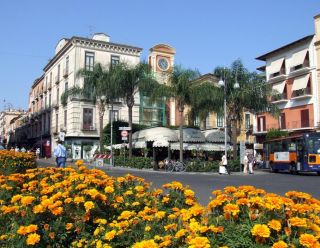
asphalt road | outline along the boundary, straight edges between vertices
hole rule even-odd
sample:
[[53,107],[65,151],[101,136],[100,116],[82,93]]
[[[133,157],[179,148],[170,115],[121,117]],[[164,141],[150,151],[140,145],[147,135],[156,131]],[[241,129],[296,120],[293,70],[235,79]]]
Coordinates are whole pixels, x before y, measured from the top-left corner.
[[[253,175],[245,174],[237,172],[230,175],[220,175],[217,173],[198,173],[186,172],[182,173],[147,170],[139,170],[127,168],[110,167],[102,168],[108,175],[116,177],[125,175],[129,173],[135,176],[142,177],[148,182],[152,184],[152,187],[159,188],[164,184],[174,181],[178,181],[185,185],[189,185],[191,189],[195,192],[199,202],[205,206],[210,200],[211,192],[217,189],[222,189],[227,186],[251,185],[265,190],[268,192],[283,195],[288,191],[294,190],[308,193],[319,199],[320,197],[320,177],[311,173],[307,174],[292,175],[288,173],[272,173],[268,171],[256,171]],[[48,161],[41,160],[38,162],[40,166],[46,166],[51,163]]]

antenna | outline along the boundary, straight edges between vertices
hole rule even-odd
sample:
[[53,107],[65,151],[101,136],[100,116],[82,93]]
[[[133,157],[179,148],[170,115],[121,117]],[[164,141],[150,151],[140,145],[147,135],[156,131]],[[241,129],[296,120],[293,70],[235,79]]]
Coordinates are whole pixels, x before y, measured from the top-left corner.
[[88,38],[92,38],[94,33],[94,26],[90,24],[88,27],[89,29],[89,33],[90,37]]

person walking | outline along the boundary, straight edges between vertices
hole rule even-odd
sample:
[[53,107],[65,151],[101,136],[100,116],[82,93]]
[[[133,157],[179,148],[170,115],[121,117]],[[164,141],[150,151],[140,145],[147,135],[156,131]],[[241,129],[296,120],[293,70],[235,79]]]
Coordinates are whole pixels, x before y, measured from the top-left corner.
[[230,174],[230,172],[228,172],[227,167],[227,159],[225,155],[223,155],[220,162],[219,168],[219,172],[220,176],[222,174]]
[[58,168],[64,168],[66,167],[65,162],[66,164],[67,152],[65,146],[64,147],[61,140],[57,140],[57,145],[54,150],[54,155],[56,158],[57,169]]
[[248,152],[246,152],[243,159],[244,166],[243,171],[243,173],[246,173],[244,174],[248,173]]
[[254,159],[255,161],[253,154],[250,153],[248,156],[248,160],[249,170],[249,174],[253,174],[253,169]]

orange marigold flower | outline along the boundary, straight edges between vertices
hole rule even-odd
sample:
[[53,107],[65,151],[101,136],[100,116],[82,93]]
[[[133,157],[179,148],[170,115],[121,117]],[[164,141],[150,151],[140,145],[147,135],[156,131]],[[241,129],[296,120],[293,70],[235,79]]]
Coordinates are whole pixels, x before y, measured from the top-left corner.
[[239,206],[235,204],[230,204],[230,203],[228,204],[223,207],[224,213],[232,214],[232,216],[237,216],[240,211]]
[[113,239],[115,237],[116,233],[116,232],[117,231],[113,230],[111,231],[110,231],[106,233],[105,234],[104,239],[109,241]]
[[160,246],[153,240],[143,240],[143,241],[135,243],[132,247],[133,248],[157,248]]
[[34,245],[40,241],[40,235],[39,235],[36,233],[31,233],[33,234],[29,234],[26,241],[27,245]]
[[307,227],[307,222],[306,218],[293,217],[289,219],[289,221],[291,225],[291,226],[302,227]]
[[54,232],[50,232],[49,235],[50,238],[53,239],[55,238],[55,233]]
[[270,230],[267,225],[263,224],[255,224],[253,228],[251,230],[252,235],[255,236],[261,237],[264,238],[269,238],[270,236]]
[[118,218],[118,220],[127,220],[136,214],[135,213],[134,211],[123,211]]
[[269,220],[268,225],[269,227],[274,230],[279,231],[281,230],[281,222],[277,220],[274,220],[274,219],[270,221]]
[[300,244],[304,246],[310,248],[308,247],[312,248],[317,246],[315,246],[317,243],[317,238],[314,236],[310,234],[302,234],[299,238],[299,240]]
[[272,247],[273,248],[286,248],[289,246],[283,241],[279,241],[275,243],[274,243]]
[[191,189],[187,189],[184,191],[184,195],[187,197],[194,197],[195,195],[194,191],[190,190]]
[[115,199],[117,203],[123,203],[124,201],[123,197],[119,196],[117,196],[116,199]]
[[189,244],[189,248],[210,248],[210,242],[207,237],[196,237],[192,239],[187,243]]
[[21,200],[21,204],[25,206],[28,205],[32,204],[32,203],[36,198],[32,196],[24,196],[26,197],[22,197]]
[[70,230],[73,226],[73,224],[71,223],[67,223],[66,226],[66,230]]
[[88,212],[92,209],[93,209],[95,205],[94,202],[90,201],[88,201],[84,203],[84,205],[86,212]]
[[50,226],[48,225],[50,224],[44,224],[44,228],[47,232],[48,231]]

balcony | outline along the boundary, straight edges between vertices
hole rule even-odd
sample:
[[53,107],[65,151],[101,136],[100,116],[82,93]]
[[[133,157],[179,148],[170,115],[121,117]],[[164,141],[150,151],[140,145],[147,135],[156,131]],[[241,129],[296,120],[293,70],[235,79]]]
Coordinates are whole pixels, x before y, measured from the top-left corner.
[[69,73],[69,69],[67,68],[66,67],[63,71],[63,77],[66,78],[67,78]]
[[282,94],[278,94],[273,96],[272,97],[271,99],[273,103],[278,104],[284,103],[288,102],[287,95],[288,94],[283,93]]
[[273,83],[279,81],[281,81],[285,80],[287,76],[286,77],[285,69],[281,69],[279,72],[273,73],[269,75],[269,78],[268,83]]
[[310,69],[309,64],[303,64],[293,67],[291,67],[290,70],[289,77],[292,78],[290,77],[295,77],[305,74],[309,72],[311,68]]
[[82,129],[82,131],[97,131],[96,125],[94,124],[91,125],[83,124]]
[[308,88],[300,89],[292,92],[292,94],[291,98],[295,100],[299,100],[309,98],[313,97],[312,96],[311,88],[309,86]]

